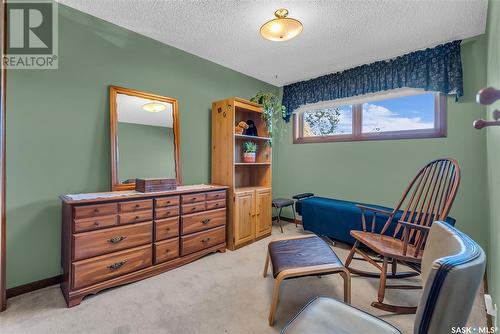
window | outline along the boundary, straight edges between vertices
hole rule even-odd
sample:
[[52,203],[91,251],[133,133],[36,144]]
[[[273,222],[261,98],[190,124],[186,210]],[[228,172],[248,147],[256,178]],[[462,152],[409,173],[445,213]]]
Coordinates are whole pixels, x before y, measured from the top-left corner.
[[424,138],[446,137],[446,96],[439,93],[425,92],[409,89],[404,89],[382,94],[373,95],[369,97],[357,98],[346,100],[325,102],[301,107],[293,114],[294,138],[294,143],[303,143],[341,141]]

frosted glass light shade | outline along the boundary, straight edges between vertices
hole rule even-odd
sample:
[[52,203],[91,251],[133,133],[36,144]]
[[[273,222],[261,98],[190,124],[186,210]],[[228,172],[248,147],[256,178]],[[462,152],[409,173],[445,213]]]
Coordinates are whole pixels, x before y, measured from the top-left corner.
[[297,20],[292,18],[288,18],[288,10],[284,9],[278,9],[275,13],[276,18],[267,22],[260,28],[260,32],[263,37],[269,40],[274,41],[284,41],[289,40],[299,35],[303,30],[303,26],[301,22]]

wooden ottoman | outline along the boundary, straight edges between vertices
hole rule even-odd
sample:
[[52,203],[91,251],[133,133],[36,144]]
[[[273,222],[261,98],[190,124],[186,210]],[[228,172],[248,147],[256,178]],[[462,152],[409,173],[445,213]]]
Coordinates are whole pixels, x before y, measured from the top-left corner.
[[269,326],[273,325],[278,302],[280,285],[283,280],[288,279],[314,275],[321,276],[335,273],[339,273],[342,277],[344,281],[344,302],[350,303],[350,274],[336,254],[325,241],[315,235],[306,235],[275,240],[269,243],[268,248],[263,276],[267,277],[269,261],[271,262],[275,281],[272,300],[269,316]]

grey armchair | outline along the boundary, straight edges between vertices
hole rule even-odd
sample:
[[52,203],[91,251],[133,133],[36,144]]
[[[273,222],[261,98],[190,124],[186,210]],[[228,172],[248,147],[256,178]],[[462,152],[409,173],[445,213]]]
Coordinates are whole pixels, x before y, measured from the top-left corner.
[[[433,334],[450,333],[452,327],[461,327],[465,325],[484,274],[486,257],[480,246],[466,235],[446,223],[436,221],[431,228],[422,262],[423,293],[417,311],[414,326],[414,333],[423,334],[428,333]],[[398,329],[388,323],[365,312],[336,300],[324,297],[317,297],[308,303],[284,328],[282,334],[308,333],[401,333]]]

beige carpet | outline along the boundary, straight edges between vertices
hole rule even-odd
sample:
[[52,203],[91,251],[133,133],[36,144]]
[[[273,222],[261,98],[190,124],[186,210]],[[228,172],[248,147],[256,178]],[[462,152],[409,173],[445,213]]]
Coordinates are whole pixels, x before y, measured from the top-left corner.
[[[277,333],[292,316],[311,298],[318,295],[342,298],[342,279],[336,275],[303,278],[284,282],[275,327],[269,327],[267,321],[273,281],[272,276],[262,278],[262,273],[267,244],[270,239],[283,236],[276,227],[272,236],[234,252],[213,254],[178,269],[135,283],[105,291],[95,296],[87,297],[81,305],[67,309],[58,285],[9,299],[7,312],[0,313],[0,333],[114,333],[118,334],[133,333]],[[352,277],[352,304],[392,323],[406,333],[412,333],[414,315],[390,315],[369,306],[376,296],[377,280]],[[388,291],[388,302],[411,305],[417,303],[420,290],[402,291]],[[477,326],[485,325],[482,299],[479,295],[468,323]],[[285,236],[303,233],[302,228],[286,223]],[[334,248],[343,261],[346,257],[347,249],[339,245]]]

